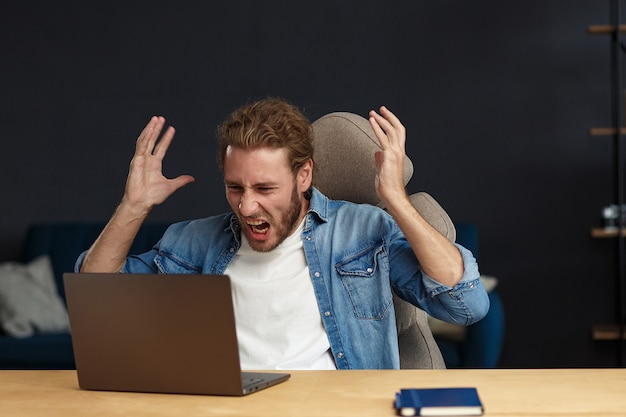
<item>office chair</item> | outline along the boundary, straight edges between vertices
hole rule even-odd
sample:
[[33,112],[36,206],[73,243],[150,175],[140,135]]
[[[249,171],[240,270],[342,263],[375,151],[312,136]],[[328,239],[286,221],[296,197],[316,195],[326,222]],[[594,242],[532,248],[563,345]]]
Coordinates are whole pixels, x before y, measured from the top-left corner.
[[[315,145],[314,185],[329,198],[382,206],[375,190],[374,182],[377,171],[373,154],[381,149],[379,142],[369,124],[368,120],[355,114],[344,112],[336,112],[324,116],[312,123]],[[442,369],[446,367],[439,348],[428,325],[426,312],[403,300],[394,294],[394,302],[401,368],[434,369]],[[456,232],[453,223],[447,214],[431,196],[423,192],[410,195],[411,202],[428,222],[451,241],[455,242]],[[413,164],[407,156],[404,166],[404,183],[407,184],[413,173]]]

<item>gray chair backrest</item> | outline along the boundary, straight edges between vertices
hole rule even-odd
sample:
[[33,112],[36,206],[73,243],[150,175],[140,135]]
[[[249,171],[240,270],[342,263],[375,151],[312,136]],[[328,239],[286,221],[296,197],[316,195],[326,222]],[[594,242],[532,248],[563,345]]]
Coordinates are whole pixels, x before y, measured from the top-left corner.
[[[336,112],[324,116],[312,123],[315,145],[314,185],[330,198],[382,206],[376,193],[374,181],[377,172],[374,155],[381,147],[367,119],[352,113],[344,112]],[[394,295],[394,301],[401,368],[438,369],[445,369],[445,364],[439,349],[428,326],[426,313],[420,309]],[[447,214],[430,195],[422,192],[410,196],[412,203],[426,220],[451,241],[455,240],[456,235],[453,223]],[[407,184],[413,173],[413,164],[407,156],[404,168],[404,183]]]

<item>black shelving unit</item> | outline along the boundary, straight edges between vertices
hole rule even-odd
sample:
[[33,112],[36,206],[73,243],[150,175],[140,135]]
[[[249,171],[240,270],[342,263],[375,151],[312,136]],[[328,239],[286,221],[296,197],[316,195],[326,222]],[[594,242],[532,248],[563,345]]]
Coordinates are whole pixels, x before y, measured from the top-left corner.
[[[611,128],[591,128],[591,135],[611,136],[613,145],[614,183],[614,200],[618,207],[623,207],[625,202],[624,141],[626,130],[624,126],[624,102],[625,98],[623,84],[623,56],[626,51],[626,46],[623,41],[623,35],[626,31],[626,25],[621,25],[621,0],[610,0],[610,24],[589,26],[589,34],[604,34],[610,36],[611,44],[610,72],[611,76]],[[625,299],[626,277],[626,225],[622,215],[618,215],[617,231],[603,233],[600,229],[592,229],[592,237],[614,237],[616,241],[616,274],[615,279],[616,295],[615,299],[616,311],[615,323],[595,326],[593,330],[593,337],[597,340],[615,340],[617,361],[618,367],[624,367],[625,360],[624,351],[626,335]]]

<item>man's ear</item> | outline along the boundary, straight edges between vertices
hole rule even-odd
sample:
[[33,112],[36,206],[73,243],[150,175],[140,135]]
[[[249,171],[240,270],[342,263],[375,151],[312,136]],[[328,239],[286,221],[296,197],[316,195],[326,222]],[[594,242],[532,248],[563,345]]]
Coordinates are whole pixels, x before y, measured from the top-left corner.
[[313,167],[313,161],[310,159],[302,165],[299,169],[297,175],[297,183],[299,192],[304,192],[310,188],[312,183]]

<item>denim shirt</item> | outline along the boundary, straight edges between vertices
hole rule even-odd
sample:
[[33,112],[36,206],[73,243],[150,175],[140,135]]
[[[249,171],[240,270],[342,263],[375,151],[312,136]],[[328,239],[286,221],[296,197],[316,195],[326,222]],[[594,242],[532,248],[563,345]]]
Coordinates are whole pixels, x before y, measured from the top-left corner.
[[[481,319],[488,312],[489,304],[487,294],[480,280],[477,264],[471,252],[458,245],[464,264],[464,274],[460,282],[453,288],[438,283],[423,272],[408,242],[391,216],[377,207],[332,200],[314,189],[302,234],[304,250],[322,321],[327,333],[337,369],[399,369],[398,344],[392,290],[400,297],[424,310],[432,316],[451,323],[469,325]],[[241,232],[239,222],[232,212],[223,215],[173,224],[150,252],[128,258],[121,273],[184,273],[223,274],[239,248]],[[78,269],[85,254],[77,262]]]

